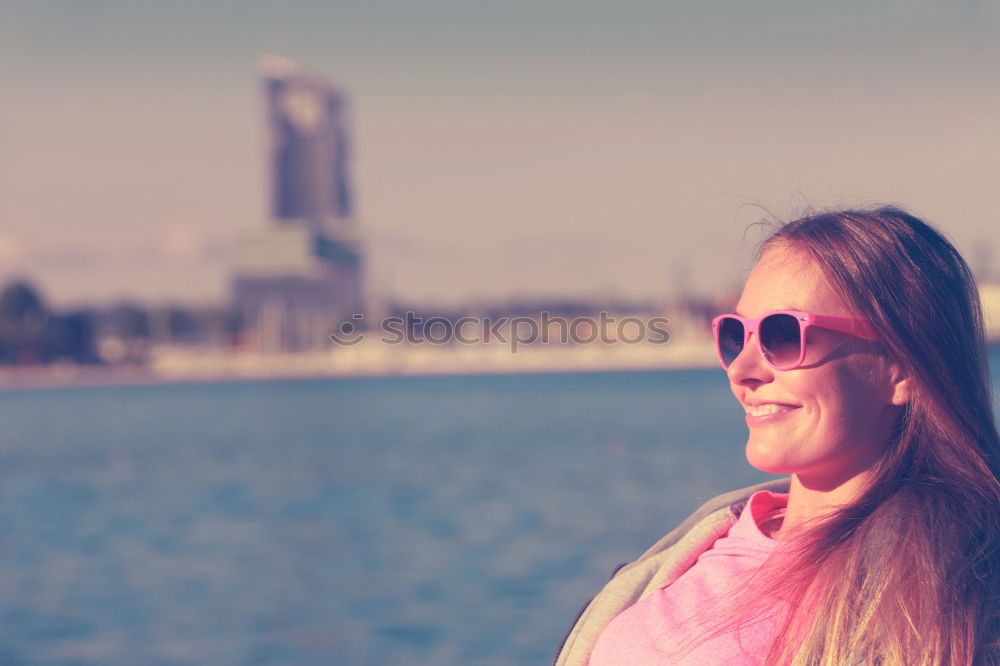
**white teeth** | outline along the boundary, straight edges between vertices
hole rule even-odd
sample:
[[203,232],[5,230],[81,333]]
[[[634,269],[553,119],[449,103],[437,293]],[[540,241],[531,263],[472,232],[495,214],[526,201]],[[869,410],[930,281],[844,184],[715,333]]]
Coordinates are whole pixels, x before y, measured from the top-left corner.
[[748,405],[745,407],[748,414],[755,416],[762,416],[775,414],[792,410],[791,407],[775,404],[754,405]]

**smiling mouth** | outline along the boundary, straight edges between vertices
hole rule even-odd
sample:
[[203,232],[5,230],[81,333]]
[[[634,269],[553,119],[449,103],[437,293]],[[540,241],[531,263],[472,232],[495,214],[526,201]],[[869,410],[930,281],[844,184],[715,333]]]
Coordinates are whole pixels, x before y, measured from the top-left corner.
[[790,411],[797,408],[792,406],[775,404],[767,404],[763,405],[744,405],[745,409],[748,415],[758,417],[769,416]]

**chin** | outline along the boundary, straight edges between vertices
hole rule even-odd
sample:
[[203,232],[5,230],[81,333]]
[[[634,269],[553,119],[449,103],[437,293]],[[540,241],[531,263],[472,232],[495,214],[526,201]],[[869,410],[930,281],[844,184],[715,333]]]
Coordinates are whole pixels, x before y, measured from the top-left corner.
[[746,457],[749,464],[753,467],[763,472],[774,474],[789,474],[793,472],[794,465],[771,452],[754,445],[753,442],[748,442],[746,450]]

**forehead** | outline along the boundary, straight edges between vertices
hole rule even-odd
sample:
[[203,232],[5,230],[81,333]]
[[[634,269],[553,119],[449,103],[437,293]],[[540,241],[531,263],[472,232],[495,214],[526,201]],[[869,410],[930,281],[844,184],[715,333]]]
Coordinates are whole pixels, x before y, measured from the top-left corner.
[[852,313],[816,264],[805,251],[790,246],[777,245],[767,249],[749,275],[737,307],[738,313],[750,317],[756,317],[774,310],[798,310],[821,314],[850,316]]

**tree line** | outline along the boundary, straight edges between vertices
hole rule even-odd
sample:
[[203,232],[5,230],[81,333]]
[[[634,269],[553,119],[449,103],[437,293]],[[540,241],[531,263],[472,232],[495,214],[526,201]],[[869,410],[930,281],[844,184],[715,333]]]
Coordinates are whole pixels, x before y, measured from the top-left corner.
[[[130,303],[123,303],[106,308],[79,308],[65,312],[57,312],[46,303],[36,287],[24,280],[15,280],[6,284],[0,291],[0,365],[32,365],[62,362],[81,364],[99,364],[123,362],[143,362],[151,344],[178,344],[227,346],[235,344],[242,327],[240,319],[227,308],[207,308],[197,309],[174,306],[150,308]],[[109,349],[125,350],[112,354],[107,353]]]

